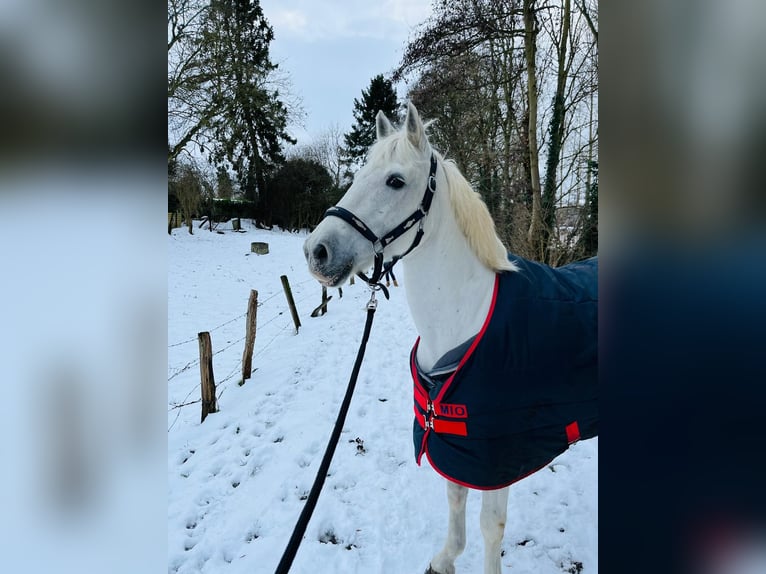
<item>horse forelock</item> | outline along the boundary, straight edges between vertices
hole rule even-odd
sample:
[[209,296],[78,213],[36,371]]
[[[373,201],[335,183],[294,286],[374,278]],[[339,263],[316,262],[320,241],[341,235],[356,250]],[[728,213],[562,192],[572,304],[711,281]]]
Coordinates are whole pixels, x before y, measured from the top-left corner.
[[[402,128],[391,132],[381,139],[379,139],[372,145],[368,151],[366,160],[368,164],[375,165],[379,163],[384,165],[392,162],[403,164],[415,161],[420,157],[422,158],[422,151],[410,140],[406,126],[402,126]],[[422,123],[424,133],[427,132],[429,128],[437,120],[428,120]],[[428,158],[422,160],[427,166]]]
[[397,131],[376,142],[369,150],[367,158],[367,163],[373,166],[394,163],[403,164],[414,161],[418,155],[415,148],[406,136],[405,132]]

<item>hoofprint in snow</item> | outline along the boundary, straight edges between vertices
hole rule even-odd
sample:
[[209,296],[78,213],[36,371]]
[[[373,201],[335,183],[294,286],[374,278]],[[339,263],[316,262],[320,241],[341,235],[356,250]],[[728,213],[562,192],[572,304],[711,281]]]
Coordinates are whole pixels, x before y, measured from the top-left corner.
[[[196,228],[193,237],[184,229],[174,229],[168,243],[168,573],[273,573],[310,489],[346,387],[364,325],[368,289],[359,283],[344,286],[342,299],[334,288],[326,316],[311,319],[309,312],[321,302],[321,288],[307,272],[302,250],[305,234],[259,230],[243,222],[244,233],[233,232],[227,224],[223,234]],[[426,463],[420,468],[415,465],[412,442],[412,387],[407,356],[416,337],[402,288],[392,288],[389,302],[381,298],[352,405],[325,485],[291,573],[422,573],[443,544],[447,519],[445,483]],[[597,573],[597,438],[575,444],[549,466],[511,487],[502,561],[504,571],[544,574]],[[197,332],[211,331],[219,410],[200,425],[200,403],[176,407],[200,399]],[[478,518],[481,494],[472,490],[467,503],[467,549],[456,562],[458,572],[480,572],[484,560]],[[260,293],[252,377],[239,387],[248,297],[252,288]],[[296,336],[279,276],[288,277],[303,325]],[[269,255],[250,254],[252,241],[269,242]]]

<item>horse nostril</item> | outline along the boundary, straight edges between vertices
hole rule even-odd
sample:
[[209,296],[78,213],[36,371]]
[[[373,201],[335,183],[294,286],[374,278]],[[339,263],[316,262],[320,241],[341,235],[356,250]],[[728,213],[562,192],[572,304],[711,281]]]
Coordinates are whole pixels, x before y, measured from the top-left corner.
[[329,257],[328,252],[324,244],[319,243],[313,250],[312,254],[314,259],[317,263],[322,264],[326,263]]

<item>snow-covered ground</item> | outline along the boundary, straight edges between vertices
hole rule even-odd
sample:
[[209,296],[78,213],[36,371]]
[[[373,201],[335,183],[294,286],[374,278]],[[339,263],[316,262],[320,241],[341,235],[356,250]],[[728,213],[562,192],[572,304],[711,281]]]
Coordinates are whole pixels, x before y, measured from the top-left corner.
[[[227,223],[222,234],[196,228],[193,237],[185,229],[175,229],[168,242],[168,573],[272,573],[276,567],[311,486],[344,393],[363,329],[368,291],[361,283],[344,286],[342,299],[334,289],[326,316],[311,319],[310,312],[321,302],[321,287],[308,275],[301,248],[306,235],[255,229],[243,220],[244,233],[235,233]],[[402,287],[392,288],[390,302],[381,298],[351,409],[322,494],[292,568],[291,573],[423,573],[433,555],[441,549],[446,533],[447,504],[444,482],[427,464],[415,465],[412,442],[412,385],[406,359],[416,336]],[[597,573],[597,438],[577,443],[547,468],[511,487],[502,561],[504,572],[544,574]],[[199,402],[176,409],[177,405],[200,399],[197,332],[211,331],[220,410],[201,424]],[[459,573],[482,572],[483,546],[479,526],[480,492],[472,491],[467,502],[467,548],[456,564]],[[260,293],[252,378],[240,387],[247,303],[251,288]],[[303,325],[296,335],[279,278],[287,274]],[[269,242],[269,255],[250,254],[252,241]]]

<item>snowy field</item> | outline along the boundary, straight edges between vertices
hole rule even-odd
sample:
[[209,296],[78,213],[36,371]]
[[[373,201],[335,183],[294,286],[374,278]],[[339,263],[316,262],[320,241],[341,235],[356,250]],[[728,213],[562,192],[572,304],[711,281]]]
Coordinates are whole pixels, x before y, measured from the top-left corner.
[[[185,228],[173,230],[168,246],[168,573],[273,573],[313,481],[347,383],[362,332],[369,291],[360,283],[344,286],[342,299],[334,288],[326,316],[311,319],[310,312],[321,302],[321,288],[307,273],[301,246],[306,235],[255,229],[243,220],[244,233],[232,232],[230,224],[221,224],[222,234],[196,228],[192,237]],[[353,401],[329,475],[291,571],[296,574],[347,573],[421,574],[442,546],[446,533],[447,507],[444,481],[425,462],[421,468],[414,463],[412,440],[412,386],[406,359],[416,336],[402,288],[391,288],[391,301],[381,299]],[[502,562],[505,573],[561,574],[593,574],[597,572],[597,438],[577,443],[547,468],[511,487]],[[211,331],[219,410],[200,425],[200,403],[176,407],[200,398],[197,332]],[[483,566],[483,545],[479,527],[480,492],[470,491],[467,507],[467,548],[455,564],[459,573],[480,573]],[[247,303],[251,288],[260,293],[252,378],[240,387]],[[288,275],[303,326],[296,336],[280,281],[280,275]],[[269,242],[269,255],[250,254],[250,242]]]

